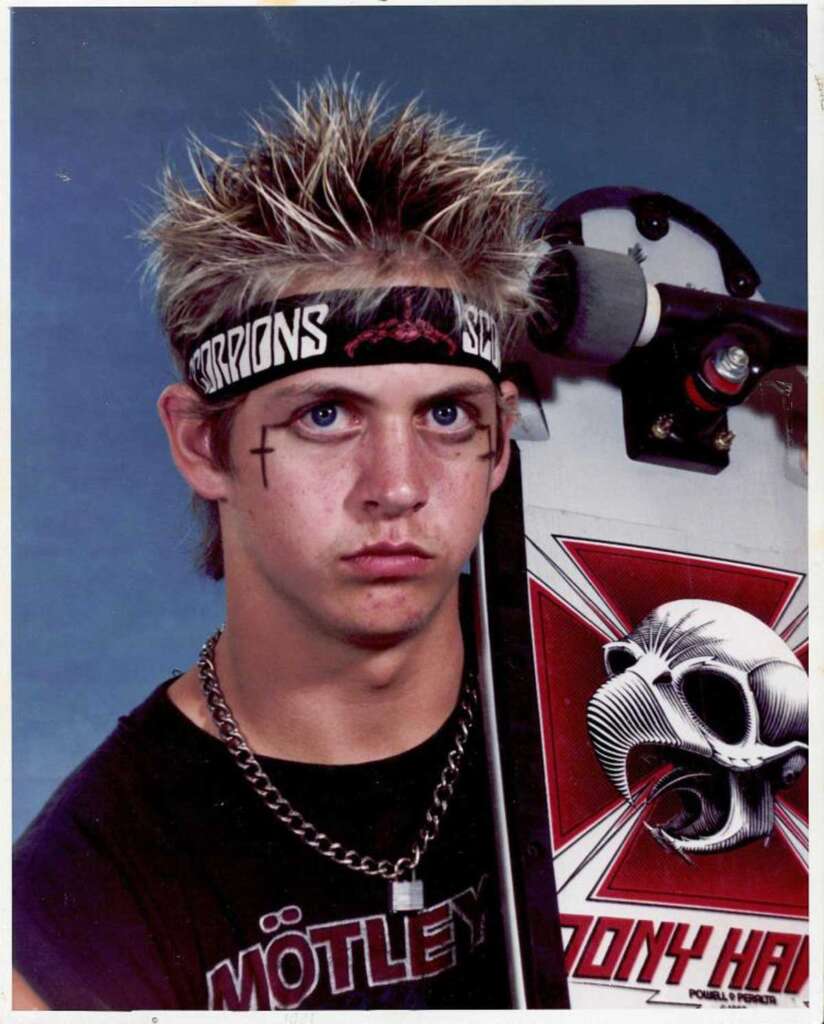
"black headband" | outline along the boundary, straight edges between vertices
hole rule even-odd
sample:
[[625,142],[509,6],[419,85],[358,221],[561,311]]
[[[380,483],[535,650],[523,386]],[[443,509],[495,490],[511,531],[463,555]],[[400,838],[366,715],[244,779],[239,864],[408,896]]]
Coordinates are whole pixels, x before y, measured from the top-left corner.
[[225,319],[210,327],[205,338],[194,345],[187,360],[189,380],[207,399],[216,400],[238,395],[275,380],[313,368],[396,363],[430,363],[478,368],[499,384],[501,377],[501,350],[498,326],[491,313],[464,299],[457,306],[452,292],[443,288],[392,287],[376,307],[364,316],[347,311],[345,301],[354,293],[324,292],[293,296],[250,309],[240,318]]

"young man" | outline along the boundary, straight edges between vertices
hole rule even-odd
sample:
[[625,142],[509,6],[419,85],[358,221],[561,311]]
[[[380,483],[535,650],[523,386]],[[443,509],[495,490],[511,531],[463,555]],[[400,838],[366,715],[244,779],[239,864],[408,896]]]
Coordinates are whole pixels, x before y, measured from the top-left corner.
[[509,1005],[482,735],[470,638],[462,632],[458,578],[479,536],[491,493],[505,476],[516,391],[501,375],[501,346],[519,333],[530,310],[527,280],[537,252],[531,233],[541,196],[514,161],[411,106],[388,118],[378,101],[329,82],[287,106],[276,129],[257,124],[255,144],[233,158],[195,148],[196,190],[167,176],[164,209],[149,227],[162,316],[183,379],[165,390],[158,404],[175,462],[205,510],[204,568],[226,584],[226,625],[206,642],[197,666],[160,686],[64,784],[18,844],[15,857],[17,1006],[76,1009],[483,1008]]

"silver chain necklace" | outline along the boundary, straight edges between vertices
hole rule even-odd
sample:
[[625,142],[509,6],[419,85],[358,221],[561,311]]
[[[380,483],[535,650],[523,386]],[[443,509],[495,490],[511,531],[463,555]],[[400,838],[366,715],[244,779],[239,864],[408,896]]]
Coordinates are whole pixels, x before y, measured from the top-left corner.
[[241,732],[223,693],[214,663],[215,649],[222,632],[221,627],[208,639],[201,649],[198,661],[200,681],[211,716],[220,737],[247,781],[278,820],[305,844],[336,863],[361,873],[386,879],[390,884],[390,910],[395,911],[415,911],[424,907],[423,881],[416,877],[416,869],[428,847],[437,837],[461,770],[467,741],[473,723],[477,692],[474,677],[468,674],[462,689],[456,733],[445,766],[435,787],[431,804],[409,854],[392,861],[362,854],[335,841],[310,822],[288,801],[271,781]]

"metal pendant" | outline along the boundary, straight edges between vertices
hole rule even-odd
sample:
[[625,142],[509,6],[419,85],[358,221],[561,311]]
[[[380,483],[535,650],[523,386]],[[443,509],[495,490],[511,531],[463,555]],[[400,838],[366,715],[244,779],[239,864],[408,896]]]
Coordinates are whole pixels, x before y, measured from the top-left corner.
[[390,882],[390,908],[392,912],[410,912],[422,909],[424,905],[423,881],[415,878],[414,870],[410,880],[394,880]]

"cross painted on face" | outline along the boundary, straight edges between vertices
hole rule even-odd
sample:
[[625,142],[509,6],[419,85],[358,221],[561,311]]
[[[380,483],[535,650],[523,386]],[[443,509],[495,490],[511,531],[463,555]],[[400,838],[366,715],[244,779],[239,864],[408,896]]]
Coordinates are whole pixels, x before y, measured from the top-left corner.
[[260,442],[258,447],[250,449],[250,454],[255,454],[260,456],[260,466],[262,482],[264,488],[268,488],[268,483],[266,467],[266,455],[272,453],[276,450],[271,447],[266,447],[267,432],[271,427],[271,425],[261,424]]

